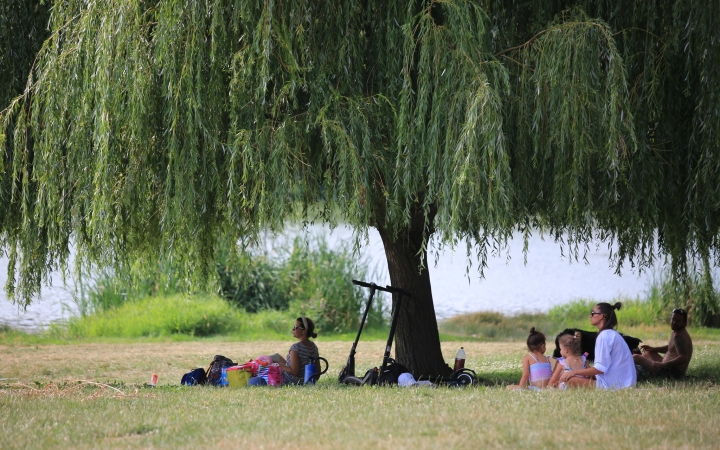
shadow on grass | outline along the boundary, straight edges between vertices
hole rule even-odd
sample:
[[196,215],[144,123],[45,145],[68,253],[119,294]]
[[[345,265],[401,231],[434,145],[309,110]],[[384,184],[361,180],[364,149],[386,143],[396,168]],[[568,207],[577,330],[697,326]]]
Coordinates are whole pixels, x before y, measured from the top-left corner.
[[[697,374],[689,373],[685,378],[679,379],[657,378],[638,377],[636,388],[670,388],[693,387],[710,387],[720,385],[720,377],[714,374]],[[486,373],[478,374],[478,385],[488,387],[501,387],[518,384],[521,375],[518,371],[517,373]]]

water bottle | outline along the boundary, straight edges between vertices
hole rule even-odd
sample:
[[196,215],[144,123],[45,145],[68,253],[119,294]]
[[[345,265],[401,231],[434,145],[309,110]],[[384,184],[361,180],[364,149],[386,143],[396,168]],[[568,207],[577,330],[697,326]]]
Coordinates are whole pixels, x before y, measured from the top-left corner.
[[454,371],[464,368],[466,356],[463,346],[458,351],[456,355],[454,366]]
[[219,382],[219,386],[224,387],[228,387],[229,383],[227,376],[227,368],[222,368],[221,371],[221,376]]
[[313,376],[315,373],[315,364],[314,364],[311,359],[311,363],[305,365],[304,382],[304,384],[315,384],[315,377]]

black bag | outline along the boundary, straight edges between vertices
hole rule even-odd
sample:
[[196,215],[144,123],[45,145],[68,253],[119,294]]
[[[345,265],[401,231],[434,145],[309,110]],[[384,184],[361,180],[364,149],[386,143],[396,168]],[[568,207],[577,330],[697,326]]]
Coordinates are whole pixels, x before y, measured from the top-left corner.
[[181,380],[181,385],[193,386],[196,385],[201,385],[206,383],[206,373],[205,369],[201,368],[196,368],[185,374],[183,376]]
[[403,365],[391,359],[390,358],[390,363],[386,367],[379,375],[377,383],[381,385],[388,385],[397,384],[399,376],[403,373],[409,372],[409,370]]
[[214,386],[220,386],[220,380],[223,368],[230,367],[238,364],[227,358],[221,355],[216,355],[208,368],[206,374],[206,380],[207,384]]
[[362,385],[368,385],[372,386],[377,384],[378,383],[379,375],[379,371],[377,367],[368,370],[364,376],[362,380]]

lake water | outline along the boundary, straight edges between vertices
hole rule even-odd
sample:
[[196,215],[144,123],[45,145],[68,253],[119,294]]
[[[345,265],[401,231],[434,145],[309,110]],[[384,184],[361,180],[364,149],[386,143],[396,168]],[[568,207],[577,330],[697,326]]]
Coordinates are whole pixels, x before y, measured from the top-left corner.
[[[659,272],[659,268],[638,274],[626,268],[621,276],[616,275],[608,262],[609,251],[606,244],[591,245],[586,262],[571,262],[561,254],[560,246],[551,239],[534,234],[530,239],[526,265],[524,261],[522,236],[518,236],[509,242],[509,250],[489,259],[484,279],[479,279],[474,261],[468,278],[466,274],[466,259],[464,247],[439,253],[436,266],[434,255],[429,257],[429,268],[437,318],[443,318],[466,312],[489,310],[510,314],[522,312],[543,312],[555,305],[566,303],[579,298],[590,298],[600,301],[609,301],[620,296],[633,298],[643,295]],[[55,321],[76,313],[73,297],[74,289],[71,279],[64,287],[60,275],[54,274],[52,286],[43,288],[41,296],[25,312],[6,300],[4,292],[0,292],[0,323],[28,331],[40,329]],[[368,243],[360,252],[376,269],[377,279],[368,280],[380,285],[390,284],[383,247],[378,233],[371,228]],[[302,233],[308,235],[325,234],[331,247],[352,238],[352,231],[344,226],[331,231],[325,227],[313,226],[306,231],[291,230],[284,236],[265,240],[265,245],[270,249],[275,245],[285,245],[286,237]],[[7,258],[0,258],[0,287],[5,285],[7,273]]]
[[[550,238],[545,238],[535,233],[529,240],[526,265],[524,261],[522,235],[515,236],[510,242],[507,250],[488,260],[483,279],[479,279],[477,259],[473,261],[468,275],[466,271],[467,259],[464,244],[461,248],[439,252],[436,265],[435,252],[428,256],[428,262],[436,314],[439,319],[462,313],[488,310],[511,314],[522,312],[545,312],[555,305],[567,303],[580,298],[590,298],[600,301],[608,301],[621,296],[634,298],[644,295],[654,278],[660,275],[661,265],[640,274],[627,268],[623,270],[622,276],[615,275],[615,267],[610,267],[608,260],[610,253],[606,244],[592,243],[586,257],[588,263],[571,261],[562,255],[561,247]],[[382,241],[376,230],[370,229],[369,243],[363,247],[363,253],[377,269],[378,279],[373,281],[380,285],[390,284]],[[340,227],[327,236],[330,243],[352,239],[352,230]],[[314,227],[307,232],[311,235],[319,230],[328,230]]]
[[9,325],[14,328],[26,331],[33,331],[47,327],[50,323],[72,315],[77,311],[73,300],[74,284],[71,279],[67,279],[67,286],[63,285],[61,274],[54,273],[52,277],[52,284],[48,286],[43,286],[40,298],[36,299],[26,310],[10,303],[6,298],[4,288],[7,278],[8,257],[1,257],[0,262],[0,325]]

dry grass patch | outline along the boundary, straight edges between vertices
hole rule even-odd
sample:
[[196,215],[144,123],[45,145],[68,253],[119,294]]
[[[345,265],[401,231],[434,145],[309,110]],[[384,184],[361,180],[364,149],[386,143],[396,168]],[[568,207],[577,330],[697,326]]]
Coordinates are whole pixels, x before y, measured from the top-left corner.
[[[217,353],[240,360],[289,348],[291,341],[245,342],[202,341],[157,343],[3,346],[0,351],[0,425],[0,448],[223,448],[239,446],[270,449],[311,447],[318,449],[355,448],[389,449],[404,448],[538,448],[579,445],[606,448],[715,448],[720,438],[720,388],[713,382],[643,384],[636,389],[617,392],[575,391],[519,392],[486,385],[464,389],[379,388],[339,386],[334,380],[353,343],[318,340],[321,352],[331,363],[331,373],[316,387],[233,389],[177,386],[183,373],[194,366],[204,366]],[[467,366],[486,376],[520,377],[520,358],[525,351],[523,343],[443,343],[443,353],[451,358],[461,344],[468,352]],[[357,356],[358,372],[381,362],[384,341],[360,341]],[[717,365],[720,343],[697,341],[697,367]],[[160,375],[160,386],[154,389],[143,386],[154,371]]]
[[[244,361],[262,354],[286,353],[293,342],[289,341],[240,342],[197,341],[189,342],[114,344],[95,343],[67,345],[0,346],[0,363],[3,368],[1,378],[11,378],[32,384],[36,381],[43,384],[83,380],[107,382],[119,381],[128,384],[141,384],[149,381],[151,374],[158,373],[160,385],[178,385],[183,374],[195,367],[207,367],[215,354],[221,354],[238,361]],[[499,355],[521,354],[524,350],[524,343],[504,343],[452,342],[442,344],[443,355],[453,357],[459,346],[463,345],[468,355],[467,366],[471,368],[482,365],[482,359],[495,358]],[[352,343],[317,340],[322,357],[328,359],[330,366],[328,373],[330,378],[335,378],[347,360]],[[359,372],[380,364],[384,350],[384,341],[359,341],[355,364]]]

